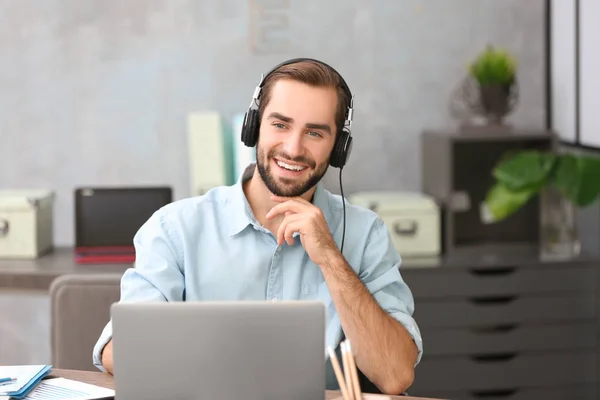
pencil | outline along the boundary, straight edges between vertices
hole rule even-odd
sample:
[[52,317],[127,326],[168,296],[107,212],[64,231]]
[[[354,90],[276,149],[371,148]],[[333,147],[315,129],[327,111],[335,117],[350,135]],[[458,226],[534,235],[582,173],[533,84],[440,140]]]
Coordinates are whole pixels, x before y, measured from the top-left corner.
[[357,369],[355,361],[350,342],[347,339],[346,344],[346,348],[349,356],[350,372],[352,376],[353,385],[354,385],[353,389],[355,400],[359,400],[362,399],[362,393],[358,376]]
[[348,391],[340,366],[339,362],[336,355],[334,351],[330,346],[327,349],[333,369],[344,400],[352,400],[348,393]]
[[352,376],[350,372],[350,366],[348,350],[346,345],[346,341],[342,341],[340,345],[343,363],[344,372],[345,378],[346,383],[350,399],[355,399],[355,396],[353,390]]

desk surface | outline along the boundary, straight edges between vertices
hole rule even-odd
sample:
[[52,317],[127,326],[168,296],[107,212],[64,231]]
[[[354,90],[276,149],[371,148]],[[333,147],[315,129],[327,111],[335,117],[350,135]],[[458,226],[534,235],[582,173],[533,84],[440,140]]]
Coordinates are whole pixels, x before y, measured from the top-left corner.
[[[111,389],[114,389],[113,377],[109,374],[100,372],[57,369],[53,369],[53,370],[49,377],[61,377],[95,385]],[[406,396],[395,396],[373,395],[367,395],[363,397],[366,400],[383,400],[387,399],[392,400],[431,400],[433,399],[428,399]],[[332,400],[341,399],[341,394],[337,391],[326,391],[326,400]]]
[[[54,279],[65,274],[110,273],[122,273],[133,264],[77,264],[74,260],[73,248],[56,248],[52,252],[33,260],[0,259],[0,288],[21,289],[47,290]],[[492,268],[514,264],[535,266],[540,263],[585,262],[599,262],[600,255],[595,252],[587,253],[567,259],[545,259],[539,255],[536,249],[528,246],[494,248],[478,247],[458,251],[453,254],[439,257],[403,258],[401,270],[420,270],[425,271],[435,268],[451,269],[474,268]]]
[[73,248],[57,248],[52,252],[33,260],[7,259],[0,259],[0,288],[47,290],[54,279],[62,275],[69,274],[106,273],[122,273],[133,264],[75,264]]

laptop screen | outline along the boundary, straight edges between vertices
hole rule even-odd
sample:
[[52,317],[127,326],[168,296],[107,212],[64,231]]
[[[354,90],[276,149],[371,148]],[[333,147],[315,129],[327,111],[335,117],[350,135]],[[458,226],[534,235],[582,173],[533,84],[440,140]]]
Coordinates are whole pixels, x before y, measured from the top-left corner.
[[158,209],[172,201],[172,189],[167,187],[158,187],[154,188],[94,188],[76,189],[75,194],[75,205],[76,247],[117,246],[132,246],[134,236],[139,229],[151,216]]

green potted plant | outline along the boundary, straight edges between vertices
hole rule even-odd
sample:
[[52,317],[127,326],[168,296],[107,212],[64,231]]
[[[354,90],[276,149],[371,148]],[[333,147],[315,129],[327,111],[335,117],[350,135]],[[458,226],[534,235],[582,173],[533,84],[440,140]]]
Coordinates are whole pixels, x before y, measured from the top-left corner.
[[469,74],[476,84],[475,96],[471,100],[471,107],[484,116],[491,124],[500,124],[506,115],[512,111],[516,103],[518,97],[517,72],[517,63],[514,57],[505,50],[489,46],[469,65]]
[[543,250],[553,252],[557,249],[564,252],[566,246],[570,253],[579,252],[575,213],[576,209],[586,207],[596,201],[600,195],[600,157],[567,153],[562,154],[552,151],[525,150],[505,155],[491,172],[495,182],[487,193],[481,209],[482,220],[486,223],[497,223],[509,217],[537,195],[541,195],[541,237]]

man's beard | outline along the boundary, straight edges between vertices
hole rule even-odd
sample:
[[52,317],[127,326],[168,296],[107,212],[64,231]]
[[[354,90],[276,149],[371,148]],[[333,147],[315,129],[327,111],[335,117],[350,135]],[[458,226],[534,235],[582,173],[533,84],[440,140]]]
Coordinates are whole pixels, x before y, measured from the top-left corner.
[[275,178],[272,174],[270,168],[270,161],[276,157],[283,161],[287,160],[308,165],[311,169],[316,167],[315,161],[302,157],[293,158],[288,156],[283,152],[277,152],[272,149],[266,157],[265,152],[257,146],[256,156],[257,162],[257,168],[261,178],[271,193],[277,196],[288,197],[295,197],[300,196],[316,185],[322,178],[325,174],[328,168],[328,162],[321,165],[304,181],[299,181],[294,179],[280,178]]

